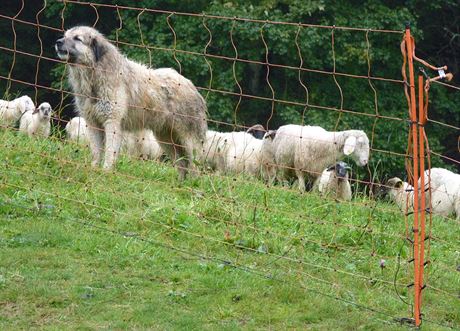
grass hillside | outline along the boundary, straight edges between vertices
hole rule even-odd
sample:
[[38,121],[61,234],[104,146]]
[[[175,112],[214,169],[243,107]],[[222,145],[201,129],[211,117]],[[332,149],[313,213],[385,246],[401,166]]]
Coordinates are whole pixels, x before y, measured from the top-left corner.
[[[56,139],[33,140],[13,132],[2,130],[0,138],[0,329],[142,329],[233,330],[238,329],[389,330],[408,329],[393,319],[411,316],[412,290],[406,286],[411,283],[410,244],[406,239],[405,219],[394,205],[359,197],[350,203],[340,203],[311,194],[300,195],[294,190],[266,186],[254,179],[242,177],[226,177],[208,174],[178,182],[176,172],[170,165],[121,159],[113,173],[90,168],[88,150]],[[424,330],[460,328],[459,224],[455,220],[434,218],[426,287],[423,293]]]

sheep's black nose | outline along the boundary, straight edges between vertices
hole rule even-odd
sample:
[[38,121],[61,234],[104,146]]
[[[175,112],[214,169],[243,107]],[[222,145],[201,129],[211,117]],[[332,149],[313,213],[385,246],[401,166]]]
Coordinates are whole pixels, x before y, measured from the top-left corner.
[[64,38],[61,38],[56,41],[56,46],[60,47],[61,46],[62,46],[64,42]]

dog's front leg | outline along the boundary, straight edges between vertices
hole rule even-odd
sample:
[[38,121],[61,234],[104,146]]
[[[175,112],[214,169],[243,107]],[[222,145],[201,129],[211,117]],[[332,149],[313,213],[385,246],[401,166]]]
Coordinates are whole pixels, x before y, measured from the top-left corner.
[[103,168],[106,169],[111,169],[116,161],[118,157],[121,144],[122,140],[122,136],[121,127],[120,121],[111,119],[106,121],[104,125],[105,135],[105,152]]
[[88,124],[88,130],[90,146],[92,157],[92,165],[93,167],[97,167],[100,163],[102,154],[102,151],[104,147],[104,133],[103,129],[98,127],[91,124]]

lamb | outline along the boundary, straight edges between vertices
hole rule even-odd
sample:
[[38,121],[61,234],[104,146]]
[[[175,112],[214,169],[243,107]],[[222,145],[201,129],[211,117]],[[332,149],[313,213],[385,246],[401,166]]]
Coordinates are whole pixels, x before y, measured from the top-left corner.
[[318,126],[301,126],[292,124],[279,127],[273,143],[273,150],[277,171],[277,178],[281,181],[285,181],[297,176],[299,188],[301,192],[305,192],[306,188],[305,178],[307,177],[312,182],[321,175],[324,169],[330,165],[340,160],[345,156],[351,156],[357,165],[364,166],[367,164],[369,156],[369,140],[365,132],[360,130],[351,130],[334,132],[328,131]]
[[317,178],[314,184],[313,188],[317,191],[322,195],[327,195],[335,198],[339,200],[347,201],[351,201],[352,195],[351,188],[348,175],[348,171],[350,168],[344,161],[340,161],[324,170],[319,178]]
[[145,129],[137,132],[124,132],[123,137],[122,148],[126,150],[127,154],[133,157],[138,158],[145,160],[158,160],[162,156],[163,152],[153,133],[153,131]]
[[73,117],[67,124],[65,128],[67,136],[68,139],[74,141],[79,142],[84,144],[88,144],[89,143],[89,139],[87,127],[87,124],[83,117]]
[[0,100],[0,125],[7,126],[13,126],[21,117],[25,112],[30,111],[35,111],[35,104],[29,96],[25,95],[15,99],[11,101]]
[[397,177],[393,177],[386,182],[386,186],[384,189],[388,194],[391,200],[396,203],[400,210],[409,212],[413,210],[414,189],[413,186]]
[[46,137],[50,135],[50,131],[51,127],[50,122],[50,118],[52,113],[52,109],[50,103],[45,102],[40,104],[38,108],[33,111],[26,111],[22,116],[20,120],[20,124],[19,131],[26,133],[29,137],[36,136],[42,136]]
[[[430,193],[428,190],[429,188],[431,192],[431,210],[433,214],[445,216],[452,214],[456,215],[457,220],[460,220],[460,175],[452,172],[446,169],[438,168],[433,168],[430,170],[426,170],[424,174],[424,178],[426,194],[426,205],[428,209],[430,206]],[[421,179],[419,179],[419,185],[421,185]]]

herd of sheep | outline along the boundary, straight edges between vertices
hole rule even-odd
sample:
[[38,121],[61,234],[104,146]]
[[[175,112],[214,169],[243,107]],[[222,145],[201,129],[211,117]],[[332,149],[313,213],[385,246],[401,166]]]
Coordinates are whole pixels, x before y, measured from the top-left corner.
[[[208,168],[220,173],[245,173],[262,179],[269,184],[280,183],[284,185],[296,181],[300,191],[305,192],[308,188],[324,195],[329,195],[341,200],[349,201],[353,198],[348,174],[349,166],[341,160],[347,155],[359,166],[366,166],[369,158],[369,140],[365,132],[360,130],[350,130],[334,132],[328,131],[318,126],[304,126],[289,124],[274,130],[266,131],[262,125],[251,126],[247,131],[235,132],[220,132],[208,130],[202,145],[202,154],[200,162]],[[19,121],[19,131],[31,136],[50,136],[52,107],[46,102],[36,107],[30,97],[23,96],[11,101],[0,100],[0,125],[4,127],[13,126]],[[431,190],[431,202],[428,193],[426,202],[433,214],[448,216],[454,214],[460,220],[460,175],[445,169],[433,168],[424,172],[425,191]],[[122,147],[124,152],[137,158],[159,160],[164,154],[152,131],[147,129],[136,132],[124,132]],[[404,211],[413,207],[413,186],[395,177],[387,181],[385,188],[390,198]],[[83,117],[75,117],[66,124],[67,139],[85,144],[89,143],[88,126]]]

